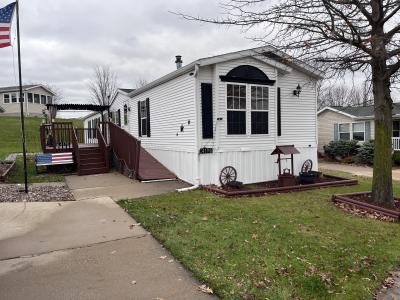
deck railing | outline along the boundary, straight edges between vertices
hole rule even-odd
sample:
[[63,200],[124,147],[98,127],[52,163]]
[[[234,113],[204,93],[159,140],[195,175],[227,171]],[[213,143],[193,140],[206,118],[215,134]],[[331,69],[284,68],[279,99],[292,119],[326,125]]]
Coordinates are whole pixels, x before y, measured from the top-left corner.
[[80,170],[80,163],[79,146],[77,137],[76,133],[76,129],[73,128],[71,133],[73,149],[73,153],[75,154],[75,159],[77,166],[78,170]]
[[109,147],[108,147],[105,139],[101,131],[100,127],[96,128],[96,135],[97,133],[99,147],[103,153],[106,165],[107,170],[109,170],[110,164],[109,151]]
[[133,176],[137,179],[139,167],[139,161],[141,145],[140,141],[121,128],[114,124],[110,122],[108,122],[109,135],[110,139],[110,144],[114,154],[120,161],[124,163],[124,167],[128,168],[128,170],[131,174]]
[[392,137],[392,146],[393,150],[400,150],[400,137]]
[[98,144],[98,135],[97,128],[76,128],[76,133],[77,139],[79,144]]
[[71,122],[55,122],[51,124],[45,124],[41,125],[40,130],[40,138],[41,144],[43,151],[54,149],[67,151],[72,149],[72,132],[73,126]]

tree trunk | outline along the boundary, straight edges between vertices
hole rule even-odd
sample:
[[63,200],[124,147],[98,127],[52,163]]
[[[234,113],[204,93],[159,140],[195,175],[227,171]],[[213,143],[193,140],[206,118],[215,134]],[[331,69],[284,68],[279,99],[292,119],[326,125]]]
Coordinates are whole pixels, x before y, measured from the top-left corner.
[[392,101],[390,93],[390,81],[386,73],[386,62],[378,59],[372,66],[372,73],[374,101],[375,119],[374,165],[373,174],[372,193],[373,201],[379,205],[387,207],[393,207],[394,205],[392,182]]

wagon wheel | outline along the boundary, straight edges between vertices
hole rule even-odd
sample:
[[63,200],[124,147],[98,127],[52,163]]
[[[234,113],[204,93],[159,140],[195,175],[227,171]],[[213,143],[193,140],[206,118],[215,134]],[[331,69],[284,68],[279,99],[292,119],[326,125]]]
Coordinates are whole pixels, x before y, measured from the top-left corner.
[[228,167],[224,167],[221,171],[219,179],[221,184],[222,185],[224,186],[230,182],[235,181],[236,181],[237,177],[237,173],[235,168],[231,166],[226,166]]
[[313,163],[311,159],[307,159],[303,164],[301,170],[302,173],[306,173],[312,170],[313,164]]

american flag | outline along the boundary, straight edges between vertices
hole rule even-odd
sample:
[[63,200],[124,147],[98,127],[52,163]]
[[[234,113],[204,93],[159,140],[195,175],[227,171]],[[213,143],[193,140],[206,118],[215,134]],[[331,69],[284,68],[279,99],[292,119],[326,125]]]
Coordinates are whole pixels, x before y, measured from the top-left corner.
[[2,8],[0,8],[0,48],[11,46],[11,24],[16,3],[14,2]]

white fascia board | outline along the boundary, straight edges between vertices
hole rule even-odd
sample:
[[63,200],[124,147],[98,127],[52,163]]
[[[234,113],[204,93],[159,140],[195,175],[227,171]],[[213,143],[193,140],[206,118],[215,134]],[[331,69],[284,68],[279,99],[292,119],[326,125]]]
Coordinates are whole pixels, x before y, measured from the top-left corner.
[[317,116],[318,115],[323,112],[327,110],[329,110],[346,116],[351,118],[356,119],[357,117],[355,116],[341,111],[333,108],[331,107],[326,107],[317,112]]
[[279,70],[283,71],[285,73],[291,73],[293,70],[293,68],[291,67],[274,60],[268,58],[264,56],[258,55],[257,56],[253,56],[253,58],[262,62],[270,65],[274,67]]
[[274,52],[279,56],[286,59],[291,62],[295,68],[309,75],[318,79],[322,79],[325,77],[325,73],[316,69],[312,66],[302,61],[289,56],[284,52],[274,47],[270,46],[272,48],[272,52]]
[[[263,52],[270,51],[283,58],[288,57],[288,55],[272,46],[264,46],[240,51],[199,59],[172,72],[128,94],[129,97],[133,97],[179,76],[194,70],[195,69],[195,65],[204,66],[216,64],[227,61],[248,57],[253,57],[255,58]],[[293,60],[292,65],[301,71],[309,75],[318,79],[322,79],[324,76],[323,72],[317,70],[307,64],[297,60]],[[291,72],[292,67],[266,57],[263,57],[264,62],[271,64],[277,68],[282,70],[285,72]]]

